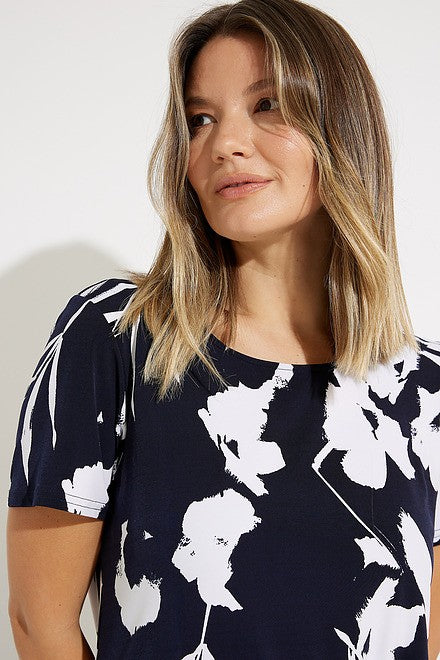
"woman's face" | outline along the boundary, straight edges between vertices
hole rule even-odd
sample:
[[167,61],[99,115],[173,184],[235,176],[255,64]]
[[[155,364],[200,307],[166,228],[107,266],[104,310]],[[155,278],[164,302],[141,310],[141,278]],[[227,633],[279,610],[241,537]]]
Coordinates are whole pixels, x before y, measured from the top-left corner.
[[[312,220],[322,204],[316,193],[317,173],[312,152],[308,142],[302,134],[284,123],[272,87],[266,87],[246,93],[247,87],[264,78],[264,40],[256,34],[231,37],[213,37],[197,55],[188,74],[185,91],[185,100],[189,101],[190,97],[201,97],[205,101],[189,102],[186,107],[187,119],[192,135],[187,176],[198,197],[206,218],[213,230],[223,236],[236,241],[252,241],[271,238],[284,233],[305,218]],[[271,182],[242,197],[226,198],[215,191],[219,180],[225,176],[237,173],[257,174]]]

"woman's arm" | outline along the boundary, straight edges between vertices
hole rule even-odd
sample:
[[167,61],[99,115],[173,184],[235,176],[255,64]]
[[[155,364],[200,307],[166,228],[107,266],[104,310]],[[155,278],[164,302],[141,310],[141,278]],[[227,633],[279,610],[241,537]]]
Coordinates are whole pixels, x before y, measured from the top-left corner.
[[22,660],[94,660],[93,654],[79,626],[75,626],[69,630],[63,631],[56,634],[52,633],[47,633],[45,637],[37,638],[32,638],[25,634],[20,624],[11,617],[11,625],[18,657]]
[[434,563],[432,580],[431,585],[431,602],[430,617],[429,640],[429,660],[437,660],[437,658],[440,653],[440,545],[438,545],[433,547],[434,555]]
[[81,660],[94,657],[80,629],[79,620],[82,608],[93,574],[100,547],[103,521],[43,506],[29,507],[10,507],[8,511],[7,528],[7,556],[9,587],[9,615],[15,643],[20,658],[44,658],[50,660],[62,657],[67,660]]

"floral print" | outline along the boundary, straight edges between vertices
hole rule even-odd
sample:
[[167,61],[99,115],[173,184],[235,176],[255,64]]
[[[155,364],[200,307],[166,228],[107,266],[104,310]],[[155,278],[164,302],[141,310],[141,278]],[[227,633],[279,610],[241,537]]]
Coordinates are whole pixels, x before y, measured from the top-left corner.
[[124,335],[116,332],[116,324],[137,288],[130,280],[111,278],[95,283],[71,297],[58,316],[23,397],[11,467],[8,506],[47,506],[105,521],[99,555],[89,592],[97,630],[98,659],[150,657],[171,660],[259,660],[426,659],[433,546],[440,543],[440,342],[417,337],[421,351],[404,350],[390,362],[371,369],[365,382],[341,374],[334,364],[299,365],[263,360],[228,349],[212,334],[206,347],[229,386],[220,389],[199,360],[190,365],[177,398],[156,402],[154,384],[141,382],[141,373],[152,339],[141,317]]

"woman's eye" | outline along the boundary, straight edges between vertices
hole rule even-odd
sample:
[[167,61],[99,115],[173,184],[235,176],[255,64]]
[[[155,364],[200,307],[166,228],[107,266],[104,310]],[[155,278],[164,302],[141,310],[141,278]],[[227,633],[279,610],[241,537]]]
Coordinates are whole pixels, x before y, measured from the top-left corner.
[[188,124],[189,128],[193,131],[200,127],[202,124],[199,125],[194,123],[198,120],[198,119],[209,115],[201,114],[197,114],[195,115],[194,115],[188,119]]
[[[195,134],[198,128],[199,128],[207,124],[200,124],[196,123],[200,119],[204,117],[209,117],[211,116],[203,113],[192,115],[192,116],[188,118],[188,125],[191,135]],[[264,103],[269,105],[273,101],[278,105],[278,99],[271,97],[266,97],[259,100],[257,104],[257,107]],[[267,107],[261,111],[266,112],[274,111],[278,110],[278,107],[273,108]]]
[[[266,103],[271,101],[275,101],[278,105],[278,100],[272,97],[268,97],[268,98],[259,99],[258,104]],[[277,110],[279,108],[266,108],[267,111],[273,110]]]

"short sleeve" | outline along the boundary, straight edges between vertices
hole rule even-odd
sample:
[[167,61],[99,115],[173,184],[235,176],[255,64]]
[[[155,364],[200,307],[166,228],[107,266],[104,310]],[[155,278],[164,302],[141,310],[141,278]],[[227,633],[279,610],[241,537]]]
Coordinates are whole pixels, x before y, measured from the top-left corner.
[[433,546],[440,545],[440,495],[438,492],[437,494],[435,511],[434,526],[434,531]]
[[58,317],[27,388],[21,408],[10,472],[9,507],[46,506],[98,519],[104,519],[108,510],[111,485],[122,453],[123,428],[125,421],[125,385],[124,364],[111,328],[105,317],[92,301],[76,294],[68,302]]
[[427,432],[423,432],[420,442],[413,443],[413,448],[419,456],[424,467],[428,469],[431,482],[436,494],[434,513],[434,527],[433,546],[440,545],[440,340],[417,338],[420,344],[423,363],[423,376],[421,386],[418,391],[418,395],[420,407],[420,414],[419,418]]

